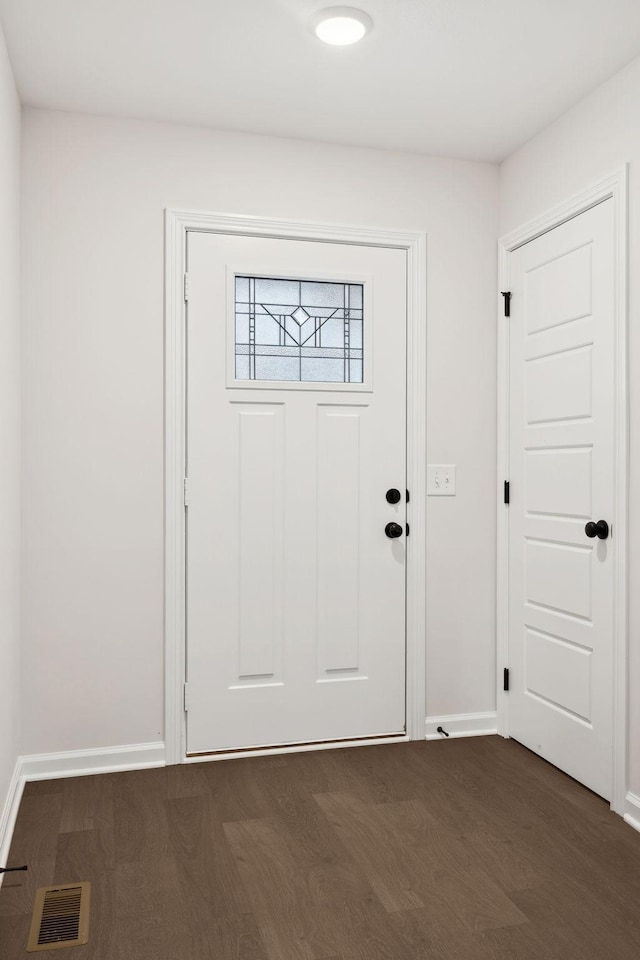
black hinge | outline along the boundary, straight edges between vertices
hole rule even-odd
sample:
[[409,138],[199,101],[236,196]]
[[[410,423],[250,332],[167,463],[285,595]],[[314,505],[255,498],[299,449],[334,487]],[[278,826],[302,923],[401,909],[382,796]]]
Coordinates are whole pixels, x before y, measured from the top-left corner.
[[508,291],[504,291],[500,293],[504,299],[504,316],[509,318],[510,314],[510,305],[512,293]]
[[509,692],[509,668],[504,668],[503,675],[503,687],[504,691]]
[[504,481],[504,504],[510,504],[510,481]]

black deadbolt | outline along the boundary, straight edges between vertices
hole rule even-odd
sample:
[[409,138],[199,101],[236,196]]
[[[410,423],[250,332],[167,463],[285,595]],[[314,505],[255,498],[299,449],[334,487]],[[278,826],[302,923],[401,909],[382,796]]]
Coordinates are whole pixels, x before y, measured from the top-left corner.
[[390,488],[386,493],[386,499],[388,503],[393,504],[397,504],[401,499],[401,494],[399,490],[395,488]]
[[393,539],[397,538],[401,536],[403,531],[402,527],[399,523],[391,522],[385,526],[385,533],[387,537]]
[[598,522],[590,521],[585,525],[585,533],[587,537],[592,538],[598,537],[598,538],[603,540],[608,538],[609,532],[609,526],[606,520],[599,520]]

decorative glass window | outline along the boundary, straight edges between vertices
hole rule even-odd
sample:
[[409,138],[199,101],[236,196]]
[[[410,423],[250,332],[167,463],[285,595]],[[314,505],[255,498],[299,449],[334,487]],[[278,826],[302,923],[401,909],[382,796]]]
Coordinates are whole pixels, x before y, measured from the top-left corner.
[[363,383],[363,284],[351,283],[237,276],[235,282],[235,375],[238,380]]

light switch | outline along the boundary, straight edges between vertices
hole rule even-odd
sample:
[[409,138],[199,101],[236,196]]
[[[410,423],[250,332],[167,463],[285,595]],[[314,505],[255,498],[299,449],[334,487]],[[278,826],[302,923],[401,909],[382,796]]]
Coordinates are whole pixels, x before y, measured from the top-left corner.
[[454,496],[456,493],[456,469],[455,465],[428,464],[427,468],[427,496]]

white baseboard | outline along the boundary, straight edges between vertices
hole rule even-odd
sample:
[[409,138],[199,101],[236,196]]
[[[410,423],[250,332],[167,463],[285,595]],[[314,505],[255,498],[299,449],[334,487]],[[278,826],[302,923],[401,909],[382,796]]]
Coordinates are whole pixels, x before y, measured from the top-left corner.
[[[0,866],[7,865],[12,838],[24,785],[24,780],[20,772],[20,759],[18,759],[15,766],[9,786],[4,806],[0,814]],[[0,887],[4,875],[0,873]]]
[[637,796],[630,792],[626,794],[624,820],[636,830],[640,832],[640,797]]
[[497,712],[487,712],[485,713],[475,713],[434,717],[426,717],[426,740],[446,739],[444,734],[437,732],[439,725],[448,733],[451,738],[493,735],[497,734]]
[[[163,742],[153,742],[96,749],[23,756],[18,758],[10,784],[4,807],[0,816],[0,865],[5,866],[9,855],[13,832],[24,787],[26,781],[54,779],[165,766],[165,746]],[[0,885],[4,876],[0,873]]]
[[165,746],[163,742],[153,742],[87,750],[83,750],[23,756],[19,761],[21,766],[20,773],[25,781],[63,778],[165,766]]

